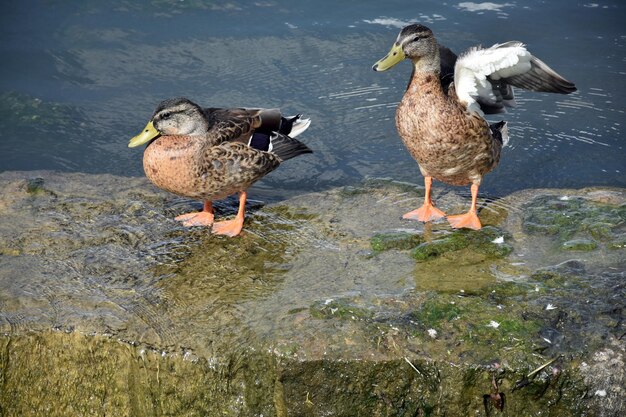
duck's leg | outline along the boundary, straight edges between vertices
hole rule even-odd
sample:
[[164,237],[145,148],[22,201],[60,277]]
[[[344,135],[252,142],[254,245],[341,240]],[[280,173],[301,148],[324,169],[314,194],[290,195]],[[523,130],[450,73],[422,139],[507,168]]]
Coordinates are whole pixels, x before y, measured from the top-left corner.
[[183,225],[188,227],[195,226],[212,226],[214,221],[214,211],[212,206],[212,202],[207,200],[204,204],[203,210],[199,212],[194,212],[181,215],[175,217],[175,220],[183,222]]
[[471,206],[468,212],[464,214],[460,215],[448,216],[448,221],[450,225],[454,228],[468,228],[478,230],[482,227],[479,219],[477,215],[477,197],[478,193],[479,185],[474,182],[471,187],[471,191],[472,199]]
[[244,220],[245,214],[245,206],[247,195],[247,191],[241,191],[239,199],[239,205],[238,212],[235,218],[231,220],[222,221],[214,224],[213,223],[212,234],[225,235],[232,237],[237,236],[241,231],[243,227]]
[[419,221],[425,222],[445,217],[445,213],[434,206],[431,199],[431,195],[432,177],[426,175],[424,178],[425,187],[425,191],[424,204],[419,208],[403,215],[404,219],[418,220]]

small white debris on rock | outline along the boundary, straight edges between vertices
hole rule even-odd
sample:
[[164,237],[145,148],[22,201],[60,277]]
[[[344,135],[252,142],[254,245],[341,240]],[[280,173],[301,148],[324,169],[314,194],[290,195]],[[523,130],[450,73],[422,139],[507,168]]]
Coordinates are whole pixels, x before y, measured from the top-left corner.
[[488,325],[490,327],[497,328],[501,325],[499,323],[493,320],[492,319]]
[[605,397],[607,394],[606,390],[602,389],[604,390],[596,390],[594,394],[594,395],[602,397]]
[[437,336],[437,331],[434,329],[428,329],[427,331],[429,336],[432,338],[436,338]]
[[545,309],[548,310],[553,310],[557,308],[558,307],[556,307],[553,305],[549,303],[549,305],[548,303]]
[[567,201],[571,198],[568,196],[562,196],[558,198],[560,199],[559,200],[563,201]]
[[504,242],[504,236],[499,236],[501,237],[498,237],[492,241],[492,243],[499,244],[505,243]]

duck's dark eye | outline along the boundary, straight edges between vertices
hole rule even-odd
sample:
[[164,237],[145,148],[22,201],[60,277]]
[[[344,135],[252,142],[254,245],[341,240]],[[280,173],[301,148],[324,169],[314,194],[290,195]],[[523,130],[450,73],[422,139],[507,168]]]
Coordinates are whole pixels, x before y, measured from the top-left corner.
[[412,39],[412,42],[415,42],[425,38],[425,36],[418,36],[420,35],[416,36]]
[[162,113],[161,116],[162,119],[166,119],[170,117],[172,113],[170,112],[164,112],[166,113]]

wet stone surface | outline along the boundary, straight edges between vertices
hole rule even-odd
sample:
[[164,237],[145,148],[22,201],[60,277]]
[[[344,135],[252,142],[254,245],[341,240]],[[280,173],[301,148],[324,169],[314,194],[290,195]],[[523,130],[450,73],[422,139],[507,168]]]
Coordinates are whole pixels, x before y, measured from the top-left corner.
[[[481,202],[482,231],[452,231],[445,221],[425,225],[400,219],[402,214],[421,204],[422,189],[384,180],[312,194],[269,205],[251,202],[244,233],[235,239],[212,236],[204,228],[185,229],[172,218],[181,213],[199,209],[199,204],[157,191],[145,179],[46,172],[0,173],[0,382],[0,409],[4,415],[324,415],[496,415],[526,416],[624,415],[624,342],[626,191],[620,189],[528,190],[495,201]],[[466,210],[467,198],[443,189],[434,196],[439,207],[452,214]],[[233,214],[233,204],[217,204],[218,216]]]

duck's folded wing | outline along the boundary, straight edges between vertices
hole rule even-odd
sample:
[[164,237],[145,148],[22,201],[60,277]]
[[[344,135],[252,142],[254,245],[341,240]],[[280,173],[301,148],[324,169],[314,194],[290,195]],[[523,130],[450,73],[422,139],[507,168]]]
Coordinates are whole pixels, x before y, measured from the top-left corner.
[[200,155],[201,177],[206,180],[218,185],[223,189],[243,189],[273,170],[280,164],[280,159],[271,153],[259,151],[244,144],[235,142],[226,142],[221,145],[208,148]]
[[216,143],[231,142],[238,142],[247,143],[256,128],[261,125],[261,109],[227,108],[205,108],[203,111],[209,123],[209,130],[216,139]]
[[547,92],[566,94],[576,91],[576,86],[558,74],[542,61],[531,54],[521,42],[511,41],[485,49],[478,47],[472,48],[458,58],[456,63],[454,76],[456,92],[459,101],[467,106],[470,111],[489,114],[503,112],[505,106],[511,106],[515,104],[512,86],[532,91]]

